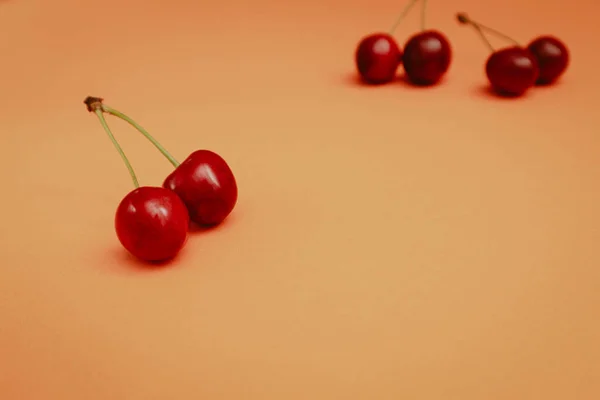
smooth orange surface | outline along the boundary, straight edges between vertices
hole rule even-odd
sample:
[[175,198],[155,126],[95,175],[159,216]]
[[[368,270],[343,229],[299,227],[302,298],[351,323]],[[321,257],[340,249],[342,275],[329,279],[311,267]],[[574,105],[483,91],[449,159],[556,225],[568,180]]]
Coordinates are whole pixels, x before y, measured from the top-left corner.
[[[403,1],[331,0],[285,1],[140,1],[12,0],[0,3],[0,126],[2,201],[0,291],[0,400],[334,400],[596,400],[600,398],[600,138],[598,128],[598,6],[591,1],[430,0],[428,24],[445,32],[453,45],[454,61],[443,85],[417,90],[400,82],[379,88],[360,87],[354,80],[353,52],[361,36],[389,28]],[[240,203],[226,224],[214,232],[193,234],[181,256],[169,267],[148,270],[127,256],[115,237],[113,219],[117,204],[132,187],[125,168],[99,124],[81,103],[86,95],[103,96],[107,104],[132,116],[151,132],[180,160],[199,147],[216,151],[228,160],[239,180]],[[455,23],[454,12],[462,11],[525,42],[542,33],[556,34],[570,46],[573,63],[559,86],[534,90],[521,100],[498,100],[486,95],[483,65],[488,52],[472,30]],[[159,185],[172,168],[149,143],[127,125],[111,118],[109,122],[145,185]],[[419,27],[417,8],[396,33],[401,43]]]

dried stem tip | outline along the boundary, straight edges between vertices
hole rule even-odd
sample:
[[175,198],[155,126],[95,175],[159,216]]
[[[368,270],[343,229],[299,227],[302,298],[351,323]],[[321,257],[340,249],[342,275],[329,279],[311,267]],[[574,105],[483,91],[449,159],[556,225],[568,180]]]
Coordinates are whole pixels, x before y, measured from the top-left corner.
[[466,13],[458,13],[456,16],[457,19],[459,23],[463,24],[467,24],[471,22],[469,18]]
[[103,100],[102,98],[89,96],[84,100],[84,105],[85,103],[86,107],[89,112],[94,112],[98,109],[101,109]]

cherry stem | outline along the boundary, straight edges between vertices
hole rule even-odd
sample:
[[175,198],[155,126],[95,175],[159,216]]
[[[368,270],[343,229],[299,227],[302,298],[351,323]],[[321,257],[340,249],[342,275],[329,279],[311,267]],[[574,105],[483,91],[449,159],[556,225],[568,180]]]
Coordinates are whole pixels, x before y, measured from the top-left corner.
[[426,30],[426,14],[427,4],[427,0],[422,0],[421,17],[421,30],[424,31]]
[[121,119],[133,126],[137,130],[150,141],[173,166],[177,168],[180,164],[161,144],[140,125],[128,116],[117,110],[105,105],[101,103],[100,104],[102,111]]
[[488,39],[483,32],[481,28],[478,24],[473,23],[464,13],[458,13],[456,17],[460,24],[468,24],[472,26],[476,31],[492,53],[496,50],[494,48]]
[[[510,42],[517,46],[520,46],[520,43],[511,37],[504,34],[494,29],[484,25],[471,19],[464,13],[458,13],[456,17],[460,24],[470,24],[479,31],[482,36],[484,31],[486,31]],[[486,37],[485,40],[488,44],[490,48],[489,41]]]
[[101,124],[108,135],[110,139],[119,153],[127,168],[129,172],[134,185],[137,188],[139,188],[139,183],[135,172],[132,166],[120,145],[111,131],[100,107],[95,107],[97,108],[93,108],[94,113],[96,114]]
[[388,33],[393,34],[399,25],[400,23],[409,12],[412,8],[419,0],[411,0],[405,7],[404,9],[390,29]]

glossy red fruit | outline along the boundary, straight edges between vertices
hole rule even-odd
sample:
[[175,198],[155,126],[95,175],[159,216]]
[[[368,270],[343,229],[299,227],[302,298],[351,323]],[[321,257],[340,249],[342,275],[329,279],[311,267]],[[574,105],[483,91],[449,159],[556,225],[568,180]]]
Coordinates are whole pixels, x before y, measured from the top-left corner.
[[406,75],[411,82],[418,85],[431,85],[437,83],[444,75],[448,71],[452,57],[452,52],[450,44],[447,38],[440,32],[432,30],[427,30],[412,36],[405,45],[402,61]]
[[536,57],[539,67],[539,75],[536,84],[541,85],[546,85],[554,82],[564,73],[568,66],[570,59],[569,52],[565,44],[557,38],[550,36],[541,36],[532,41],[528,46],[528,50]]
[[168,260],[176,256],[186,243],[189,226],[189,217],[187,209],[181,199],[172,191],[159,187],[139,187],[127,194],[118,206],[115,218],[115,227],[118,238],[122,245],[134,256],[144,261],[155,262]]
[[360,41],[355,54],[355,63],[360,76],[363,81],[370,84],[380,84],[389,82],[395,79],[398,67],[401,61],[402,53],[394,38],[388,34],[384,33],[378,33],[367,36]]
[[207,226],[219,224],[229,215],[236,205],[238,194],[237,183],[232,171],[224,159],[214,152],[207,150],[198,150],[189,155],[165,180],[162,186],[175,192],[183,201],[188,209],[191,220],[197,224]]
[[535,84],[539,74],[539,70],[536,59],[531,52],[524,48],[515,46],[503,49],[493,52],[487,61],[485,69],[489,81],[492,87],[497,93],[507,96],[519,96],[523,94]]

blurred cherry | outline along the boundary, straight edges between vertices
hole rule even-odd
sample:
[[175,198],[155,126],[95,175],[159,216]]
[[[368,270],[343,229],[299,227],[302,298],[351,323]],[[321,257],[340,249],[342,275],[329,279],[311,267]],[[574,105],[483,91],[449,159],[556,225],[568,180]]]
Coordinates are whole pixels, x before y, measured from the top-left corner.
[[355,61],[357,69],[361,78],[365,83],[372,84],[380,84],[390,82],[396,77],[396,73],[401,60],[402,54],[395,40],[391,35],[384,33],[378,33],[367,36],[362,39],[357,48],[355,55]]
[[509,96],[518,96],[522,95],[535,84],[539,73],[537,62],[532,54],[526,49],[519,47],[509,47],[493,52],[487,61],[485,69],[488,80],[495,91],[499,94]]
[[569,65],[570,57],[569,52],[565,44],[560,40],[552,36],[540,36],[532,41],[527,47],[532,54],[536,57],[539,67],[540,72],[536,83],[539,85],[548,85],[554,83],[565,71]]
[[362,81],[368,84],[378,85],[391,82],[396,78],[397,70],[402,61],[402,52],[392,35],[402,20],[419,0],[410,0],[405,7],[389,31],[389,33],[376,33],[370,34],[362,38],[357,47],[355,53],[355,64],[359,75]]
[[446,37],[441,33],[434,30],[425,30],[411,37],[404,46],[403,63],[404,69],[408,79],[413,83],[419,85],[431,85],[437,83],[448,70],[451,62],[452,54],[450,43]]

